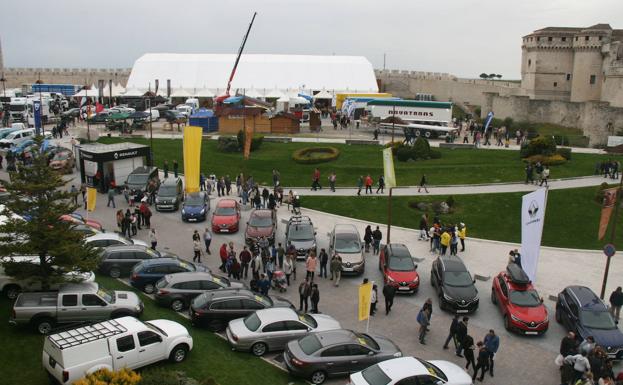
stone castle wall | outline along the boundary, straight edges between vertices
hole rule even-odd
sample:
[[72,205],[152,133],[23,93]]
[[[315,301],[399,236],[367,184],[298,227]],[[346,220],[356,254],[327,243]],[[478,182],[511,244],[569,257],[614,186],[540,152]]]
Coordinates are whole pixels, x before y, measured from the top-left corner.
[[4,68],[4,74],[7,88],[20,88],[25,84],[33,84],[39,79],[44,83],[60,84],[97,85],[98,80],[104,80],[107,84],[109,80],[113,80],[113,83],[119,83],[125,87],[131,71],[129,68],[113,68],[109,69],[89,68],[15,68]]

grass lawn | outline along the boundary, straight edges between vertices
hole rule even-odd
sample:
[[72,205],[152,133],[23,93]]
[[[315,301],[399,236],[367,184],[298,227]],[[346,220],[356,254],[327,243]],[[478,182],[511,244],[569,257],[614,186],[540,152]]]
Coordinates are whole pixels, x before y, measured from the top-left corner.
[[[149,366],[142,371],[147,371],[162,367],[173,370],[183,370],[188,376],[201,381],[207,378],[214,378],[219,385],[265,385],[294,383],[302,385],[302,381],[295,382],[288,374],[249,354],[232,352],[227,342],[206,330],[192,327],[189,321],[168,309],[159,307],[150,299],[141,295],[145,305],[145,311],[141,319],[145,320],[161,318],[167,318],[181,323],[187,327],[194,340],[194,346],[186,361],[180,364],[165,362]],[[0,325],[0,355],[2,359],[2,373],[0,383],[7,384],[34,385],[48,385],[47,376],[41,366],[41,357],[43,338],[28,328],[18,328],[12,327],[3,321]],[[129,287],[116,280],[106,277],[98,277],[97,280],[105,287],[118,290],[130,290]],[[12,302],[3,297],[0,301],[0,311],[7,316],[11,312]]]
[[[556,190],[549,191],[542,244],[546,246],[586,249],[602,249],[609,239],[609,231],[604,241],[597,241],[597,232],[600,215],[600,205],[593,200],[597,187]],[[454,213],[439,216],[443,223],[455,223],[464,222],[467,227],[468,236],[487,239],[515,242],[521,242],[521,230],[520,226],[521,196],[526,193],[505,193],[502,194],[455,195],[456,208]],[[304,196],[301,201],[304,207],[345,216],[387,224],[387,197],[336,197]],[[415,197],[393,197],[393,224],[409,228],[419,228],[419,222],[422,212],[409,206],[409,201],[417,200]],[[448,196],[416,197],[418,201],[432,202],[443,200]],[[623,233],[618,230],[615,243],[620,244],[623,240]],[[620,229],[623,224],[623,220],[619,220],[616,227]],[[429,212],[431,222],[434,214]]]
[[[524,179],[524,165],[516,151],[493,150],[441,149],[442,159],[412,162],[395,162],[396,177],[399,185],[417,185],[424,172],[427,176],[430,185],[469,184],[519,181]],[[314,146],[314,143],[264,143],[259,150],[252,153],[250,161],[244,161],[240,153],[223,153],[216,150],[217,141],[203,139],[201,169],[204,174],[229,175],[234,179],[239,172],[252,175],[257,182],[264,184],[272,184],[272,169],[280,170],[282,185],[302,187],[311,185],[311,178],[315,165],[301,165],[291,160],[293,151],[300,148]],[[331,171],[336,171],[338,186],[355,186],[358,175],[370,174],[376,182],[382,171],[381,147],[366,145],[342,145],[330,144],[341,151],[340,157],[334,161],[317,165],[321,171],[321,183],[326,185],[328,176]],[[551,167],[551,179],[588,175],[593,173],[596,162],[613,157],[588,154],[573,154],[572,160],[563,165]],[[154,139],[155,165],[162,167],[164,160],[168,160],[170,171],[173,159],[177,159],[183,174],[182,139]],[[149,145],[149,139],[100,138],[101,143],[111,143],[127,141]]]

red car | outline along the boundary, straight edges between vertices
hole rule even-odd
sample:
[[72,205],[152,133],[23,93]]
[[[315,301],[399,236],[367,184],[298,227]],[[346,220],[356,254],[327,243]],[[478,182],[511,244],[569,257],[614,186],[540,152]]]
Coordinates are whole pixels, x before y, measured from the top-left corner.
[[246,244],[250,245],[254,242],[260,239],[260,237],[266,237],[270,244],[273,245],[275,240],[275,230],[277,226],[276,214],[274,210],[266,209],[256,209],[251,213],[245,232],[245,240]]
[[102,224],[95,220],[90,219],[86,219],[81,215],[77,213],[72,213],[70,214],[62,215],[59,219],[63,221],[69,222],[73,223],[77,225],[84,224],[94,228],[101,231],[102,229]]
[[547,310],[538,294],[527,275],[517,264],[512,263],[507,266],[506,272],[500,272],[498,276],[493,280],[491,299],[493,303],[498,305],[503,315],[505,328],[510,331],[515,331],[527,335],[539,335],[546,332],[549,325],[548,314]]
[[240,207],[237,201],[233,199],[223,199],[218,202],[212,216],[211,224],[213,232],[217,233],[220,232],[237,232],[239,229],[239,221],[241,216],[240,211]]
[[413,259],[407,247],[403,244],[392,244],[384,245],[380,252],[379,268],[383,272],[384,281],[395,288],[398,293],[414,293],[418,290],[420,282],[416,264],[414,264]]

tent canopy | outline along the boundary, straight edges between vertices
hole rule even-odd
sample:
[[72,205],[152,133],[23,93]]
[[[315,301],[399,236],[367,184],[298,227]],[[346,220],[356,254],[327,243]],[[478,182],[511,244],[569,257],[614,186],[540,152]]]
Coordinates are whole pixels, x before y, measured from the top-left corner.
[[323,90],[312,97],[315,99],[333,99],[333,95],[325,90]]
[[198,97],[212,98],[216,95],[215,94],[212,90],[205,88],[203,88],[195,93],[195,96]]
[[172,90],[171,97],[182,98],[188,98],[192,96],[189,92],[182,88],[178,88],[173,91]]

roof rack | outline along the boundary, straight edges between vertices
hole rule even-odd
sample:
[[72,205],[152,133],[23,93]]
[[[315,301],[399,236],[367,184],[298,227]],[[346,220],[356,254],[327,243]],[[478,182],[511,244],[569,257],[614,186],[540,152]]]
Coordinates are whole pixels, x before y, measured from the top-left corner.
[[312,221],[309,216],[294,215],[296,216],[292,216],[289,220],[289,222],[294,223],[300,223],[307,222],[311,223]]
[[102,339],[115,335],[127,332],[127,328],[123,327],[117,320],[109,320],[103,322],[85,326],[51,335],[47,338],[61,350],[86,343]]
[[531,283],[530,279],[522,268],[518,265],[514,263],[509,263],[506,270],[510,278],[513,283],[526,285]]

